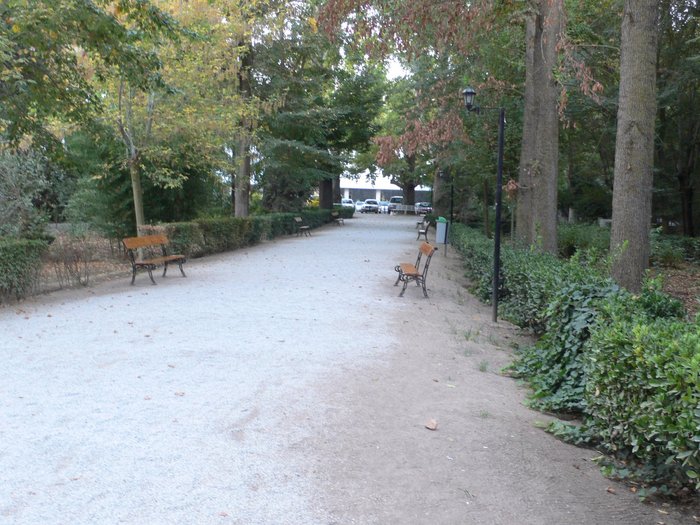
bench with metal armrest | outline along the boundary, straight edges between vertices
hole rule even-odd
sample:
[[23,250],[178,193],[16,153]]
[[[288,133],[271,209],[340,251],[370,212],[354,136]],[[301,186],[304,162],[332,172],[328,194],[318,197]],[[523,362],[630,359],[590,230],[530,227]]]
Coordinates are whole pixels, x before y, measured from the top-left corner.
[[[403,286],[399,296],[403,296],[409,282],[414,281],[417,286],[421,286],[425,297],[428,297],[426,285],[426,279],[431,259],[437,248],[424,241],[420,247],[415,264],[405,263],[401,263],[394,268],[399,274],[394,286],[397,286],[399,282],[403,282]],[[423,260],[423,268],[420,267],[422,258]]]
[[163,268],[163,277],[165,277],[169,264],[177,264],[183,277],[187,277],[181,265],[186,262],[186,256],[178,254],[169,254],[168,249],[169,241],[166,235],[160,234],[136,237],[124,238],[122,242],[132,265],[132,279],[131,284],[133,285],[138,270],[146,270],[153,284],[156,284],[152,272],[161,265]]

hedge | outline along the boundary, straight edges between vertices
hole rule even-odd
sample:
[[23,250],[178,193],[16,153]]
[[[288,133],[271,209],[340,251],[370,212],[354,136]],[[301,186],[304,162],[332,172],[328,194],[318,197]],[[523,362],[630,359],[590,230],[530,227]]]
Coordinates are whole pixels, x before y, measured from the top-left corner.
[[[499,294],[502,316],[540,336],[534,345],[520,350],[509,370],[511,374],[526,378],[534,389],[528,403],[538,409],[577,414],[583,423],[579,426],[553,424],[550,430],[575,442],[594,445],[626,462],[625,467],[609,470],[670,491],[686,488],[700,490],[700,323],[687,323],[681,302],[662,293],[658,282],[647,282],[642,293],[634,295],[618,287],[586,252],[581,249],[572,259],[564,260],[529,250],[518,250],[504,244],[502,248],[502,284]],[[458,224],[453,227],[452,243],[464,258],[467,276],[481,300],[490,297],[493,243],[478,232]]]
[[42,257],[48,247],[48,243],[42,240],[10,239],[0,239],[0,303],[9,299],[20,299],[29,295],[37,283],[42,264]]

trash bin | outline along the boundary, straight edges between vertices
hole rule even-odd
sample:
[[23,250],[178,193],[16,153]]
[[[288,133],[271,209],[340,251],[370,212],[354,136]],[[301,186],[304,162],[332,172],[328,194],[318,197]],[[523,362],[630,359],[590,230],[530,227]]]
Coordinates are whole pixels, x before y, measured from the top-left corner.
[[441,216],[436,219],[436,244],[439,243],[447,244],[448,240],[448,236],[449,222],[443,217]]

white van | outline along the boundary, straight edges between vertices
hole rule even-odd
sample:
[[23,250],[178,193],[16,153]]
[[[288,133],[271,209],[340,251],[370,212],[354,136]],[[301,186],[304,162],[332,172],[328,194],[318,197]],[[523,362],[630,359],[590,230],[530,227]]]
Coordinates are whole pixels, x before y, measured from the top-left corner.
[[396,208],[398,204],[399,205],[403,204],[403,196],[394,196],[389,199],[388,213],[396,212]]
[[347,198],[343,198],[342,200],[341,198],[341,205],[344,207],[355,207],[354,201],[351,199]]

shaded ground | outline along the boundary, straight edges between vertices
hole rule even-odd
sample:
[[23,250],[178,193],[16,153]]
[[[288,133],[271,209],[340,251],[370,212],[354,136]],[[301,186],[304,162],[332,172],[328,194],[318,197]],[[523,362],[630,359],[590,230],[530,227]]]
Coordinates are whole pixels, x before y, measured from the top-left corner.
[[[368,215],[314,231],[311,238],[291,237],[240,251],[188,262],[186,280],[175,274],[153,286],[142,273],[132,288],[127,276],[88,288],[45,295],[1,310],[0,377],[0,521],[15,524],[55,523],[378,524],[692,524],[693,512],[641,502],[624,486],[602,478],[592,460],[597,453],[561,443],[537,428],[549,418],[524,407],[525,387],[497,373],[511,358],[512,346],[525,340],[512,325],[490,322],[490,311],[467,294],[458,257],[441,245],[431,267],[428,300],[414,286],[398,299],[393,265],[416,258],[415,218]],[[437,430],[425,428],[434,420]]]

